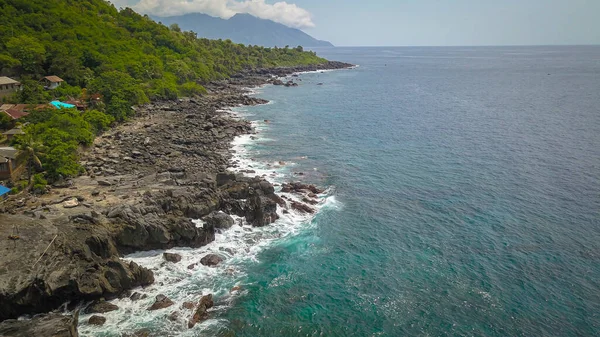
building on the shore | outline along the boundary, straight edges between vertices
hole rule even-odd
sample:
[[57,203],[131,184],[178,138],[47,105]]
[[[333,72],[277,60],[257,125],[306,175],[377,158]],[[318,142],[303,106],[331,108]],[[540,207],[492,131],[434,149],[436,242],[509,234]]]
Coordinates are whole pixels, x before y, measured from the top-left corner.
[[2,76],[1,78],[0,76],[0,98],[6,96],[10,95],[20,90],[22,86],[23,85],[19,82],[11,78]]
[[64,80],[57,76],[51,75],[53,76],[47,76],[41,79],[41,81],[43,84],[45,89],[49,90],[53,90],[59,87],[64,82],[66,82]]
[[22,117],[27,116],[30,112],[34,110],[52,108],[53,106],[49,104],[2,104],[0,107],[0,113],[5,113],[14,120],[16,120]]
[[20,126],[18,127],[16,127],[3,133],[4,136],[6,136],[7,140],[8,141],[12,140],[15,136],[25,134],[25,133]]
[[15,172],[17,168],[17,156],[18,150],[12,147],[0,147],[0,180],[14,180]]
[[68,101],[67,99],[64,103],[73,105],[80,111],[84,111],[87,109],[87,105],[86,103],[81,101],[82,100],[69,99]]

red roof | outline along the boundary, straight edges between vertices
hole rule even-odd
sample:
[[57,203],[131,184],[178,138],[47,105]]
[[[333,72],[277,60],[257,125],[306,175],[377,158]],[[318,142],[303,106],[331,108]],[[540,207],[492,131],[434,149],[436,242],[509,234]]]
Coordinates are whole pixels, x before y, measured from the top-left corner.
[[10,109],[3,111],[3,112],[10,116],[13,119],[18,119],[22,117],[27,116],[29,113],[22,110],[18,110],[13,108],[14,109]]

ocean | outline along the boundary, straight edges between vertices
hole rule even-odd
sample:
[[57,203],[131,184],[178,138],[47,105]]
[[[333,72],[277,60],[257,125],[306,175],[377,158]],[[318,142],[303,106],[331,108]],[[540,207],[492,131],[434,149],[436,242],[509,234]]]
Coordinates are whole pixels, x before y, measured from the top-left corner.
[[[600,336],[600,46],[561,47],[329,48],[315,50],[323,57],[360,65],[355,69],[299,74],[298,87],[267,86],[255,89],[253,94],[272,101],[264,106],[234,108],[232,115],[254,121],[258,134],[240,137],[233,143],[236,153],[231,169],[256,171],[273,182],[302,181],[326,187],[315,216],[287,213],[276,224],[259,229],[235,225],[231,230],[218,234],[216,242],[200,249],[171,248],[185,258],[179,265],[162,263],[161,251],[138,253],[125,257],[155,270],[156,284],[142,291],[151,297],[143,301],[116,300],[121,310],[106,314],[109,322],[101,328],[80,325],[82,336],[119,336],[120,332],[148,328],[161,336]],[[171,312],[149,312],[145,310],[159,292],[179,303],[198,299],[200,294],[214,293],[215,305],[209,319],[189,331],[185,317],[173,323],[165,318]],[[207,251],[218,252],[228,258],[219,268],[186,269]]]

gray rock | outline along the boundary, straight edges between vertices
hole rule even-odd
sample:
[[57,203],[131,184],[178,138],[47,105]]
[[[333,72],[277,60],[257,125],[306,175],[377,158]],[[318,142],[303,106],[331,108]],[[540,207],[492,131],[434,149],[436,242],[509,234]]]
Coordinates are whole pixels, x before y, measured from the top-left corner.
[[161,294],[156,296],[156,300],[154,304],[146,310],[152,311],[155,310],[163,309],[171,306],[175,303],[174,302],[164,295]]
[[205,256],[200,260],[200,263],[205,266],[210,266],[208,267],[216,266],[222,262],[223,260],[223,258],[218,255],[214,254],[209,254]]
[[89,318],[88,323],[92,325],[102,326],[106,322],[106,318],[102,316],[98,315],[94,315]]
[[222,212],[212,212],[207,216],[203,218],[204,221],[209,224],[213,225],[215,228],[220,229],[227,229],[233,226],[235,223],[234,219],[229,215]]
[[167,261],[174,263],[176,263],[180,262],[182,258],[181,255],[172,253],[168,253],[166,252],[164,253],[163,254],[163,258]]
[[132,301],[136,301],[142,298],[142,294],[139,293],[139,292],[135,292],[130,296],[130,300]]
[[214,305],[212,294],[210,294],[202,297],[199,302],[194,314],[188,323],[188,328],[192,328],[199,322],[204,320],[208,318],[207,310],[213,307]]
[[103,301],[95,301],[89,305],[85,310],[86,313],[104,313],[114,311],[119,309],[120,308],[116,305],[109,302]]
[[38,336],[67,337],[79,337],[77,328],[78,322],[78,311],[73,316],[69,315],[64,315],[56,313],[36,315],[31,319],[20,320],[12,319],[6,320],[0,323],[0,336],[7,337]]

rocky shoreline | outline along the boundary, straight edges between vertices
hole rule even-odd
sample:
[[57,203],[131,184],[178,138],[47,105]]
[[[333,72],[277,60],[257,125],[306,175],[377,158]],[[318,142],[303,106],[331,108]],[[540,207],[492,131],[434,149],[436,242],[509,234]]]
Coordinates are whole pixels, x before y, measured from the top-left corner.
[[[82,151],[81,156],[86,173],[78,178],[57,184],[44,196],[16,196],[0,205],[0,318],[0,336],[36,335],[77,336],[77,315],[43,314],[61,308],[74,309],[91,301],[97,302],[130,295],[130,289],[154,283],[153,272],[141,266],[121,260],[121,256],[132,252],[176,247],[199,247],[214,241],[216,228],[226,228],[229,219],[220,219],[219,211],[241,217],[254,226],[264,226],[276,221],[278,206],[310,213],[310,203],[288,202],[275,194],[273,186],[261,177],[251,178],[225,171],[231,158],[231,143],[236,136],[254,132],[249,122],[231,117],[222,110],[232,106],[264,104],[268,101],[247,96],[244,88],[267,84],[280,84],[278,78],[300,72],[347,68],[353,66],[335,61],[318,66],[269,69],[243,72],[226,81],[214,82],[207,86],[209,93],[202,97],[153,103],[137,107],[137,117],[98,137],[90,148]],[[316,187],[290,183],[286,188],[302,193],[310,193]],[[192,318],[201,319],[209,305],[200,301]],[[190,219],[209,218],[200,229]],[[18,316],[40,314],[31,320],[15,321]]]

